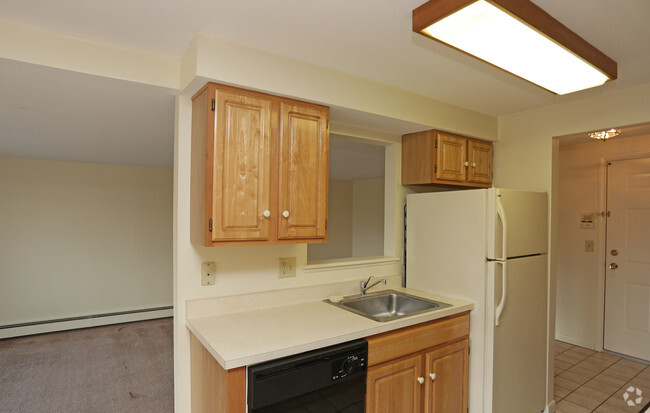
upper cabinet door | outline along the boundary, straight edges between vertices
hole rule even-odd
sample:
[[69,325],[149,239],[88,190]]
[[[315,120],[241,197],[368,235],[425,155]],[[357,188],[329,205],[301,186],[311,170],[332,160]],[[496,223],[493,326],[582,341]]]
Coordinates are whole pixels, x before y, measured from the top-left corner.
[[492,160],[493,146],[491,142],[483,142],[472,140],[470,140],[468,146],[469,161],[468,178],[468,182],[484,183],[488,184],[492,182]]
[[456,181],[461,182],[466,181],[467,173],[467,148],[468,140],[465,138],[449,134],[440,131],[437,135],[437,152],[436,159],[437,169],[435,172],[435,178],[439,180]]
[[215,129],[212,151],[208,150],[208,165],[214,165],[212,173],[213,183],[208,183],[207,188],[212,187],[212,241],[237,240],[269,240],[270,220],[264,213],[270,210],[270,148],[272,101],[261,97],[216,90]]
[[329,136],[328,125],[329,108],[282,101],[280,105],[281,121],[280,144],[278,218],[278,239],[298,239],[303,238],[322,239],[326,238],[327,203],[328,195]]

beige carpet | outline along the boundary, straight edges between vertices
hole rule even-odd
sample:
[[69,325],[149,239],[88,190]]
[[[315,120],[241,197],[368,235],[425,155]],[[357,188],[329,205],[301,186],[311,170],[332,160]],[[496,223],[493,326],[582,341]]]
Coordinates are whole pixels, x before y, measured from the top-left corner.
[[0,413],[78,412],[83,413],[160,413],[173,412],[173,337],[172,318],[147,321],[0,340]]

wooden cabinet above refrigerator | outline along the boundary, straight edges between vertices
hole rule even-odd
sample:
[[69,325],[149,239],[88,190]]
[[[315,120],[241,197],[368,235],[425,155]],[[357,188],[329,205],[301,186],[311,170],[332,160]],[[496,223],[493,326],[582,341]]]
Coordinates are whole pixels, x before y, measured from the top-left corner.
[[442,131],[431,130],[402,136],[402,185],[436,184],[484,188],[492,185],[492,158],[493,148],[492,143]]

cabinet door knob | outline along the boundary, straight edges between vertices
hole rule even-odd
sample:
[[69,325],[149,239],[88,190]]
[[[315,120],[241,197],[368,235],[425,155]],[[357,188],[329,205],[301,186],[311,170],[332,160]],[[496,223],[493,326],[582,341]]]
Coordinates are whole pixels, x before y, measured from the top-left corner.
[[271,214],[269,210],[265,210],[263,213],[263,216],[267,218],[270,217]]
[[423,384],[424,382],[424,377],[418,377],[417,379],[418,383]]
[[610,269],[614,270],[618,268],[618,264],[613,262],[611,264],[610,262],[609,269]]
[[282,215],[284,218],[288,218],[290,214],[288,210],[287,212],[286,209],[282,214]]
[[474,168],[476,167],[476,163],[474,162],[470,165]]
[[467,161],[465,161],[464,164],[465,167],[469,166],[469,162]]
[[432,381],[436,379],[436,374],[434,373],[430,373],[429,376],[430,377]]

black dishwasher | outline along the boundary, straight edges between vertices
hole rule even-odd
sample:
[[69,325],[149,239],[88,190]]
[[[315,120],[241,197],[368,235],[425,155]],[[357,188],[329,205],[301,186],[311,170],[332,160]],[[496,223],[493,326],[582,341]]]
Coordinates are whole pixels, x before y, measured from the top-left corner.
[[254,413],[363,413],[365,404],[367,360],[367,341],[360,339],[248,367],[248,413]]

